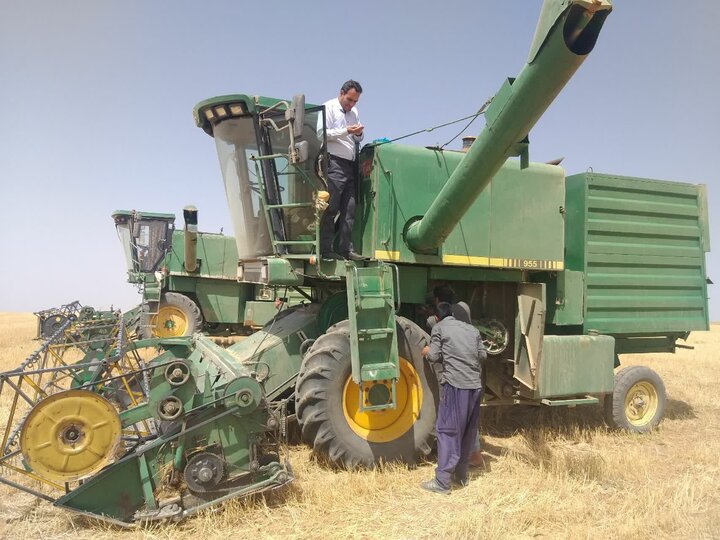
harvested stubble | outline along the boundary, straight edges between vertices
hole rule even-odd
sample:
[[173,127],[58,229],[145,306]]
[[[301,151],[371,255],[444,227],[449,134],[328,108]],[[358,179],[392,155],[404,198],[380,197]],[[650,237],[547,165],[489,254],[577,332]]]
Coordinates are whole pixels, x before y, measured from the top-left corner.
[[[649,355],[623,358],[623,364],[647,364],[663,377],[669,397],[666,418],[656,432],[643,436],[611,431],[605,427],[597,409],[580,408],[566,410],[514,409],[499,413],[485,409],[482,428],[488,468],[473,473],[470,486],[447,497],[423,492],[417,485],[434,474],[432,462],[411,469],[391,465],[375,471],[331,471],[318,464],[304,446],[292,448],[291,458],[298,480],[284,491],[230,503],[176,525],[158,525],[127,532],[65,512],[0,486],[0,538],[92,538],[225,539],[233,537],[283,538],[622,538],[720,538],[720,372],[716,355],[720,344],[720,325],[711,331],[690,336],[696,350],[681,350],[675,355]],[[0,314],[0,370],[16,367],[34,348],[35,319],[30,315]]]

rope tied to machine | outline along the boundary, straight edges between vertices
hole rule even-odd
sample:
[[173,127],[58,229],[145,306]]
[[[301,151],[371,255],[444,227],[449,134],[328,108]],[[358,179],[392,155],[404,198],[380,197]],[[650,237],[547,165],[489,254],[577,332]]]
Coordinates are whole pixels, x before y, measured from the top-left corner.
[[455,124],[466,120],[470,120],[455,136],[441,146],[431,147],[440,150],[442,150],[454,141],[467,130],[470,126],[479,116],[484,114],[487,108],[492,101],[492,96],[482,105],[478,111],[470,115],[448,122],[412,132],[392,139],[381,139],[372,142],[378,145],[390,143],[423,133],[429,133],[435,130]]

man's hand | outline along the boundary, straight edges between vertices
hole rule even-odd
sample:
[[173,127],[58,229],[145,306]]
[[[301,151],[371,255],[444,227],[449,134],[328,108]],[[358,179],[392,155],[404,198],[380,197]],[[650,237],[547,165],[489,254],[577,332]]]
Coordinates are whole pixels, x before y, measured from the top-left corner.
[[421,354],[422,354],[423,357],[426,357],[428,354],[430,350],[430,348],[427,344],[422,350]]
[[362,135],[364,128],[365,127],[361,124],[357,124],[346,127],[349,134],[358,136]]

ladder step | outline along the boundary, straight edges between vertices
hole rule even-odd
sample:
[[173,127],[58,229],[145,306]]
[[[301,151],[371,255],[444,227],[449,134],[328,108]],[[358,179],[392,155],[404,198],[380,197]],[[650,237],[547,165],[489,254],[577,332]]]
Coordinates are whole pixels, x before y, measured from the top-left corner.
[[371,298],[361,298],[360,303],[360,309],[377,309],[384,308],[390,305],[391,301],[387,299]]
[[398,368],[394,363],[390,362],[378,362],[380,363],[364,364],[361,369],[361,376],[363,381],[380,380],[392,380],[398,376]]
[[359,329],[357,332],[358,336],[365,336],[384,335],[388,335],[393,333],[396,330],[392,328],[376,328],[372,329]]

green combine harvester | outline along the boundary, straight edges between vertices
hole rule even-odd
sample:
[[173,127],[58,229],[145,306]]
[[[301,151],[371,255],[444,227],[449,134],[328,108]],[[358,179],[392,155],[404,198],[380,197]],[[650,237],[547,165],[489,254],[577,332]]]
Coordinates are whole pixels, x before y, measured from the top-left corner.
[[236,277],[238,259],[235,238],[225,235],[198,231],[198,211],[194,206],[184,208],[185,230],[175,230],[175,214],[117,210],[112,215],[125,255],[129,282],[138,286],[142,295],[142,305],[127,316],[138,318],[139,334],[146,338],[155,337],[164,338],[186,336],[199,332],[217,336],[246,335],[262,327],[279,312],[274,301],[281,300],[285,306],[299,303],[304,297],[296,292],[288,298],[279,298],[276,288],[238,282]]
[[592,50],[612,4],[606,1],[545,2],[527,64],[516,79],[507,79],[485,110],[486,127],[466,153],[382,143],[365,146],[359,157],[360,195],[354,233],[354,248],[370,260],[366,263],[324,260],[319,257],[318,225],[323,206],[323,167],[322,107],[305,106],[301,95],[289,101],[241,95],[220,96],[200,102],[195,109],[196,124],[215,139],[238,246],[240,279],[245,282],[308,287],[313,291],[313,304],[296,309],[231,350],[249,364],[260,361],[270,372],[265,386],[271,396],[293,396],[303,437],[318,453],[343,466],[369,465],[386,459],[412,462],[431,451],[438,390],[435,377],[420,356],[427,337],[423,330],[425,297],[437,285],[450,283],[478,321],[493,321],[494,353],[485,365],[485,405],[529,404],[551,406],[604,405],[610,423],[636,431],[647,431],[659,424],[666,397],[661,378],[645,367],[631,367],[615,373],[620,353],[669,352],[691,331],[708,329],[704,254],[709,248],[706,195],[702,186],[590,173],[567,177],[562,167],[529,162],[528,132]]
[[[310,301],[284,310],[262,329],[224,350],[202,336],[147,340],[122,347],[113,359],[158,346],[163,354],[146,356],[138,369],[123,369],[127,399],[111,377],[34,402],[16,446],[5,443],[7,460],[21,458],[25,471],[67,490],[54,504],[124,523],[166,517],[177,519],[230,497],[277,487],[291,480],[291,472],[280,455],[286,417],[296,416],[304,440],[329,462],[344,467],[369,466],[388,461],[415,462],[432,451],[438,392],[437,376],[422,358],[427,294],[434,286],[450,284],[469,307],[492,349],[485,366],[484,406],[525,405],[549,406],[604,405],[610,423],[633,431],[648,432],[662,420],[666,392],[658,375],[643,366],[617,370],[619,353],[672,352],[691,331],[708,329],[705,259],[709,246],[706,197],[703,186],[592,173],[567,177],[560,166],[529,162],[528,133],[593,48],[612,6],[609,0],[545,0],[527,64],[517,78],[506,80],[485,111],[486,126],[467,153],[394,144],[370,144],[359,155],[360,195],[353,242],[367,262],[323,260],[318,256],[320,219],[326,206],[324,110],[297,96],[291,101],[243,95],[220,96],[200,102],[194,110],[196,124],[215,139],[235,233],[238,280],[241,284],[306,292]],[[56,411],[66,405],[68,411],[92,409],[93,420],[76,425]],[[96,436],[98,443],[89,454],[74,441]],[[88,461],[75,465],[71,453]]]

